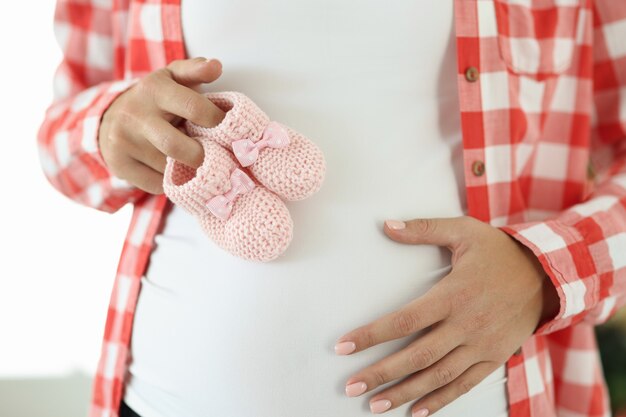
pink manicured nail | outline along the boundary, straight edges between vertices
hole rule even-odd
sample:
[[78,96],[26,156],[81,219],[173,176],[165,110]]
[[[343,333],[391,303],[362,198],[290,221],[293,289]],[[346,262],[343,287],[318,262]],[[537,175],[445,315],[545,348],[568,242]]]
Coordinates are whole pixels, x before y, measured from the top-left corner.
[[352,352],[356,349],[356,346],[354,342],[343,342],[335,345],[334,350],[335,348],[335,353],[340,355],[344,355],[348,354]]
[[405,228],[407,226],[406,225],[403,221],[393,220],[386,220],[386,222],[385,222],[390,229],[395,230],[401,230]]
[[422,408],[412,413],[412,417],[427,417],[429,414],[429,410],[424,408]]
[[391,407],[391,401],[382,399],[384,400],[379,400],[372,403],[370,405],[371,412],[376,413],[381,413],[387,410]]
[[345,391],[347,396],[352,397],[360,395],[366,391],[367,387],[367,386],[364,382],[360,381],[346,386]]

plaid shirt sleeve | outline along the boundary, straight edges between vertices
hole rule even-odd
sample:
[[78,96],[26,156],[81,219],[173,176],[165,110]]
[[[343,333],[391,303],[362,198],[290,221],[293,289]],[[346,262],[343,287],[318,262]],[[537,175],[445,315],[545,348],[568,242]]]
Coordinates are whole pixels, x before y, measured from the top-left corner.
[[536,334],[548,334],[582,321],[598,325],[605,321],[626,302],[626,42],[626,8],[623,3],[612,0],[597,0],[594,6],[594,90],[595,121],[592,133],[592,160],[595,167],[603,167],[595,175],[595,185],[584,202],[571,207],[556,217],[545,221],[509,225],[501,228],[533,251],[539,259],[552,282],[556,287],[560,300],[560,310],[556,317],[537,328]]
[[40,161],[45,176],[56,189],[66,196],[81,204],[106,212],[114,212],[130,201],[134,201],[146,193],[112,174],[107,168],[98,145],[98,132],[102,115],[114,99],[133,84],[138,79],[116,79],[114,60],[120,48],[113,34],[113,26],[116,22],[112,18],[113,1],[57,0],[54,21],[55,37],[63,53],[63,58],[54,75],[53,100],[47,111],[38,133],[37,139]]

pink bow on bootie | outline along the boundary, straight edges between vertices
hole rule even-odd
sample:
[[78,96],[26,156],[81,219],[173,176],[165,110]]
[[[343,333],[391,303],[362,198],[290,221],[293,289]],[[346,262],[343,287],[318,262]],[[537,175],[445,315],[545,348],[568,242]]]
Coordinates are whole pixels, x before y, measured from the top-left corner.
[[288,146],[290,142],[289,134],[283,126],[275,121],[271,121],[264,130],[260,140],[256,143],[249,139],[244,139],[233,141],[231,145],[235,156],[243,167],[251,166],[258,158],[260,150],[267,147],[276,148],[283,148]]
[[225,221],[229,218],[232,211],[233,205],[236,199],[239,195],[244,194],[254,189],[255,184],[251,178],[243,171],[236,167],[230,175],[231,189],[223,195],[218,195],[210,199],[206,204],[206,205],[210,212],[220,219]]

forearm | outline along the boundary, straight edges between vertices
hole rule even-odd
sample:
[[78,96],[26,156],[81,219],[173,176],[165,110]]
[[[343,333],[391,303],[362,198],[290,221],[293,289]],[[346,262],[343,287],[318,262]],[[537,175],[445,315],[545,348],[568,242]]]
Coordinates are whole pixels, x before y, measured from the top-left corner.
[[502,229],[531,250],[540,262],[559,296],[560,308],[556,317],[539,328],[538,333],[549,333],[583,320],[595,324],[605,322],[626,300],[626,227],[626,155],[621,155],[608,170],[604,180],[586,201],[571,207],[556,218],[541,222],[532,222],[507,226]]
[[[111,174],[103,159],[98,146],[98,132],[103,114],[114,99],[134,82],[115,80],[113,45],[111,30],[111,4],[70,0],[57,0],[54,23],[56,39],[63,52],[63,58],[53,76],[54,96],[38,132],[37,142],[41,165],[46,178],[58,191],[77,202],[103,211],[112,212],[143,194],[139,190]],[[89,42],[94,35],[100,42]]]

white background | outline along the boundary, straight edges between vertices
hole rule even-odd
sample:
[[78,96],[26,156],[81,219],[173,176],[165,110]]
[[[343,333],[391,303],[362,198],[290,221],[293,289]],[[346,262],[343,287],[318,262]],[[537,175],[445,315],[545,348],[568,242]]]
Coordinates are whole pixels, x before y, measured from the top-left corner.
[[[54,0],[11,1],[0,14],[0,34],[1,66],[0,117],[3,147],[0,169],[0,416],[18,417],[15,404],[9,413],[10,401],[17,401],[13,394],[18,380],[39,381],[68,378],[67,375],[83,375],[82,380],[91,384],[90,376],[95,372],[100,349],[107,309],[119,256],[132,209],[129,204],[113,215],[81,206],[56,191],[47,181],[40,167],[36,144],[36,135],[52,96],[52,76],[62,56],[53,34]],[[32,400],[40,397],[27,389],[19,395],[27,395]],[[85,394],[91,387],[83,387],[80,403],[84,408]]]

